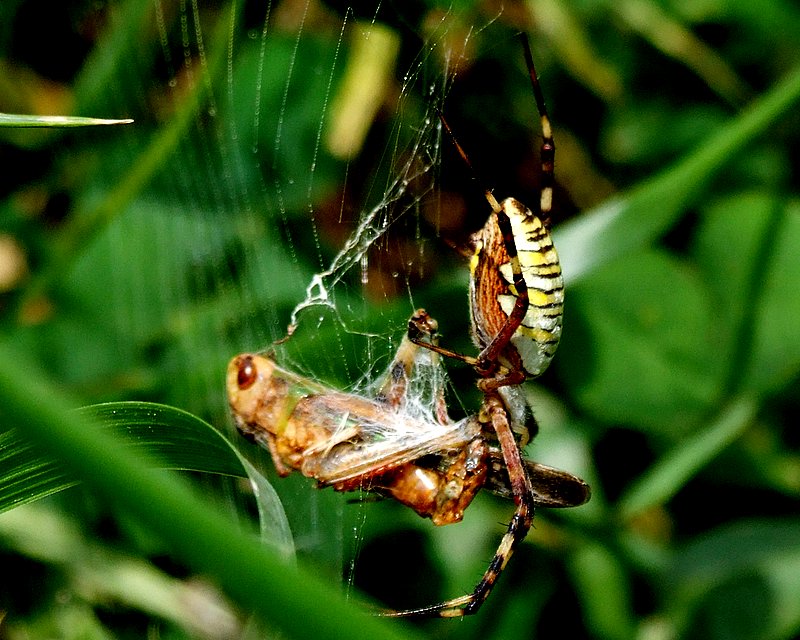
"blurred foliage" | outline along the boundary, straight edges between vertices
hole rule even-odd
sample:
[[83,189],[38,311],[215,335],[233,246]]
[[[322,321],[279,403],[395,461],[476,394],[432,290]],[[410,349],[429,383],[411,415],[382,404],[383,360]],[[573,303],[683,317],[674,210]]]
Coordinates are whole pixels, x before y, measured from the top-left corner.
[[[467,592],[484,570],[511,511],[510,504],[480,495],[460,525],[438,529],[390,501],[357,505],[300,477],[277,480],[265,453],[239,442],[229,429],[223,375],[230,356],[280,339],[315,273],[322,273],[320,304],[300,313],[295,336],[277,352],[292,368],[343,385],[363,387],[383,366],[413,306],[425,306],[439,321],[447,347],[469,353],[466,264],[456,250],[486,220],[486,203],[436,125],[435,109],[442,109],[482,180],[500,196],[537,201],[539,131],[516,31],[527,30],[555,130],[557,186],[553,225],[568,284],[564,337],[553,368],[526,389],[542,429],[527,455],[579,474],[594,488],[590,504],[567,512],[537,512],[535,527],[480,614],[463,622],[427,621],[420,632],[463,639],[547,637],[791,639],[800,635],[800,439],[795,425],[800,405],[800,208],[799,202],[800,8],[780,0],[685,3],[653,0],[483,3],[206,2],[186,4],[125,0],[36,3],[17,0],[0,3],[0,113],[135,120],[125,127],[0,129],[0,313],[3,347],[18,354],[19,376],[43,370],[54,386],[87,404],[125,400],[161,402],[176,408],[114,404],[114,417],[88,408],[173,468],[208,472],[194,478],[205,494],[217,496],[245,530],[288,514],[300,562],[336,584],[341,578],[393,607],[422,605]],[[0,401],[0,564],[0,637],[258,637],[262,632],[138,520],[78,484],[74,475],[36,449]],[[366,136],[338,147],[328,139],[332,124],[366,100],[375,102]],[[468,368],[448,362],[454,384],[453,413],[476,410],[478,400]],[[382,52],[360,45],[368,30],[381,30]],[[248,474],[259,489],[214,477]],[[361,151],[345,160],[330,150],[354,145]],[[362,258],[358,246],[336,256],[350,238],[370,248]],[[279,545],[280,530],[266,526],[261,532]],[[225,439],[254,463],[247,469]]]

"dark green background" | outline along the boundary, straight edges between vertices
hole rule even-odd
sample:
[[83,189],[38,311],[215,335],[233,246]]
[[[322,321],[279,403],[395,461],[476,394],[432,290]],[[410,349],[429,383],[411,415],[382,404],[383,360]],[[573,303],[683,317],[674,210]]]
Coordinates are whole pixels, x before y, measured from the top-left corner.
[[[163,31],[152,2],[15,2],[0,4],[0,112],[134,118],[135,125],[86,129],[0,129],[0,231],[21,250],[28,270],[0,294],[3,350],[15,355],[9,374],[42,389],[36,402],[50,405],[49,394],[65,393],[77,404],[127,400],[162,402],[202,417],[230,439],[275,482],[289,517],[301,566],[313,566],[331,585],[349,581],[393,607],[424,605],[469,591],[491,557],[512,507],[491,497],[479,497],[462,524],[439,530],[390,501],[356,505],[301,478],[276,480],[265,455],[235,440],[228,423],[223,384],[225,362],[239,350],[264,348],[282,335],[313,274],[329,265],[364,213],[384,200],[389,229],[371,248],[366,286],[357,264],[331,287],[335,308],[304,311],[296,335],[279,353],[291,367],[340,386],[361,386],[379,373],[415,305],[438,318],[447,347],[469,353],[465,260],[453,249],[485,221],[487,205],[448,143],[427,120],[441,108],[484,182],[498,194],[537,202],[539,129],[516,32],[528,31],[557,138],[554,237],[564,263],[567,290],[564,336],[553,367],[529,392],[543,431],[526,454],[586,476],[595,491],[590,505],[567,513],[543,513],[480,615],[470,620],[426,622],[423,632],[439,637],[794,638],[800,631],[800,462],[797,426],[800,361],[800,207],[797,197],[800,10],[791,2],[529,2],[492,6],[428,2],[334,5],[275,3],[260,59],[266,3],[201,3],[199,13],[163,5]],[[41,495],[39,452],[1,397],[3,513],[0,517],[0,637],[186,637],[198,617],[182,600],[151,596],[194,586],[198,568],[170,551],[158,532],[82,485],[18,509]],[[357,20],[374,20],[401,37],[394,79],[362,150],[348,165],[330,157],[317,139],[347,61]],[[131,437],[169,459],[171,446],[185,457],[166,466],[241,476],[221,460],[234,455],[191,417],[165,410],[148,423],[132,412],[118,418]],[[246,486],[197,474],[196,483],[247,530],[256,508]],[[474,411],[479,403],[468,368],[451,362],[453,415]],[[468,42],[469,60],[446,68],[441,52]],[[396,202],[387,184],[417,175]],[[228,628],[209,623],[198,625],[217,638]],[[324,612],[325,601],[301,604]]]

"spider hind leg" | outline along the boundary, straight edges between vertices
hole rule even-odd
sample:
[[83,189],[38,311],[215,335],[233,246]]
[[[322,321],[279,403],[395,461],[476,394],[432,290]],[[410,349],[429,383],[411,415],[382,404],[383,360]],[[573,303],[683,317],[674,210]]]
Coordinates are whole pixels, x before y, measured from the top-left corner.
[[506,465],[516,508],[494,556],[483,576],[471,593],[436,605],[396,612],[385,612],[380,614],[389,617],[439,617],[443,618],[460,617],[476,613],[489,596],[495,584],[517,547],[525,538],[531,527],[534,513],[534,495],[530,480],[509,422],[508,416],[504,403],[497,393],[487,394],[483,409],[486,419],[490,421],[497,436]]

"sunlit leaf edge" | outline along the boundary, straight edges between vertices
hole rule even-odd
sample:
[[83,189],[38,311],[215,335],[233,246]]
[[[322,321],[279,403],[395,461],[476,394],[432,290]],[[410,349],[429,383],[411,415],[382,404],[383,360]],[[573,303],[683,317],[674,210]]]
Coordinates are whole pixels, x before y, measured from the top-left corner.
[[59,128],[114,125],[129,124],[133,123],[133,119],[109,119],[74,116],[50,116],[0,113],[0,127],[19,128]]
[[[105,403],[87,406],[78,410],[79,414],[94,419],[124,439],[132,449],[148,454],[160,462],[161,468],[249,478],[260,487],[257,497],[259,510],[264,517],[268,513],[270,522],[262,522],[262,533],[272,541],[291,547],[288,524],[275,494],[267,492],[263,478],[252,476],[257,473],[213,426],[194,415],[175,407],[149,402],[128,401]],[[75,485],[77,481],[55,461],[34,448],[13,428],[0,435],[0,513],[21,505],[36,501]]]

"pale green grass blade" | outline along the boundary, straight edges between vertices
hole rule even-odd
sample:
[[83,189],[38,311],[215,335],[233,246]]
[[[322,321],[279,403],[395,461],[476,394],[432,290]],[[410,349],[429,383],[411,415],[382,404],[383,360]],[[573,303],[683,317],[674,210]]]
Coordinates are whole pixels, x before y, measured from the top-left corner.
[[0,113],[0,127],[29,128],[61,128],[129,124],[133,123],[133,119],[107,119],[73,116],[46,116],[11,114]]

